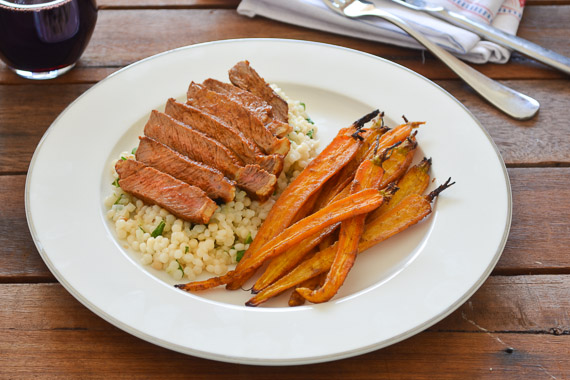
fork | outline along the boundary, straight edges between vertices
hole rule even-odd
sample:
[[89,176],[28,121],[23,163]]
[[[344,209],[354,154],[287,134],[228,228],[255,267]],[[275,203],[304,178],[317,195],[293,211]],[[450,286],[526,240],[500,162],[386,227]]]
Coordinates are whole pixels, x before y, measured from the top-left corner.
[[406,32],[444,63],[465,82],[484,98],[496,107],[508,115],[519,120],[526,120],[531,118],[538,112],[540,105],[535,99],[509,88],[484,75],[461,61],[445,50],[434,43],[410,26],[407,22],[392,14],[376,7],[371,3],[365,0],[322,0],[326,5],[339,14],[352,18],[357,18],[365,16],[375,16],[383,19],[397,26]]

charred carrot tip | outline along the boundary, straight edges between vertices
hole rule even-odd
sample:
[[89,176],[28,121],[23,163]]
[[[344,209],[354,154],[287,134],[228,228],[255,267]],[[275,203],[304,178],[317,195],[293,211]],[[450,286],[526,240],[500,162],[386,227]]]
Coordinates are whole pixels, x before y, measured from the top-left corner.
[[352,137],[359,140],[363,141],[365,139],[359,134],[365,131],[364,129],[358,129],[350,136]]
[[407,123],[409,122],[407,118],[404,116],[406,115],[402,115],[402,117],[406,124]]
[[451,176],[445,183],[441,185],[426,196],[426,199],[430,202],[431,202],[443,191],[451,186],[455,184],[455,182],[450,183],[451,180]]
[[432,164],[432,160],[433,159],[424,157],[420,163],[418,163],[417,168],[419,170],[424,173],[427,173],[430,169]]
[[356,129],[360,129],[364,126],[363,125],[370,121],[380,113],[381,112],[377,109],[373,111],[366,115],[365,115],[353,123],[353,125]]
[[384,202],[387,202],[399,189],[399,187],[393,182],[392,182],[384,189],[380,191],[380,192],[385,199]]

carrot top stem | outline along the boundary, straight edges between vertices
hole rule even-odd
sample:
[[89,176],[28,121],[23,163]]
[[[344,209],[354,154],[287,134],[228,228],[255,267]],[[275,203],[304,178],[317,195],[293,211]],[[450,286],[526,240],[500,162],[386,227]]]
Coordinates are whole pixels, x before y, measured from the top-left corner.
[[357,130],[360,129],[367,123],[376,117],[376,116],[381,112],[377,109],[365,115],[353,123],[353,125]]
[[455,182],[450,183],[451,181],[451,176],[445,183],[439,186],[434,190],[427,195],[426,198],[430,203],[443,191],[451,186],[455,184]]
[[427,173],[431,167],[432,163],[432,159],[431,157],[429,158],[424,157],[422,161],[417,165],[418,169],[425,173]]

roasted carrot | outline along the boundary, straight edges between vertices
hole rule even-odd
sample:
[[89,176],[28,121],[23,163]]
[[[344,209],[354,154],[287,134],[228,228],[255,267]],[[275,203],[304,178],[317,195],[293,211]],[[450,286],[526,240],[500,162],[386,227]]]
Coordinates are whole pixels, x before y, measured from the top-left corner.
[[[431,202],[442,191],[453,184],[448,181],[426,196],[422,196],[414,194],[408,196],[395,207],[380,217],[366,224],[358,246],[359,253],[400,232],[424,219],[432,211]],[[245,305],[249,306],[256,306],[292,287],[312,277],[316,276],[329,270],[335,257],[337,242],[328,248],[317,253],[309,259],[304,261],[290,272],[251,298]]]
[[[272,208],[266,219],[258,231],[254,240],[235,269],[237,270],[248,265],[252,252],[256,252],[269,241],[290,225],[294,219],[298,211],[309,198],[329,179],[345,166],[354,156],[362,143],[360,139],[356,137],[361,130],[363,125],[378,115],[379,111],[375,110],[359,119],[348,128],[342,129],[328,146],[316,157],[310,163],[292,183],[286,188]],[[239,289],[244,283],[233,281],[227,285],[227,289]],[[246,281],[247,277],[240,277],[241,281]]]
[[424,158],[421,162],[409,169],[406,173],[397,183],[399,189],[389,201],[382,204],[379,208],[367,215],[367,222],[369,222],[385,213],[396,206],[407,196],[412,194],[416,194],[420,195],[424,193],[429,184],[430,177],[428,173],[431,166],[431,159]]
[[[337,233],[332,233],[335,229],[333,228],[326,231],[322,234],[307,239],[302,243],[281,255],[275,257],[270,263],[266,269],[253,286],[252,292],[258,292],[286,273],[301,261],[307,252],[311,250],[317,241],[321,250],[326,248],[335,242],[338,238]],[[410,149],[415,148],[415,143],[410,142],[406,142],[405,147],[400,148],[401,143],[399,142],[379,153],[378,163],[382,164],[385,159],[401,161],[407,159],[406,154]],[[350,194],[351,183],[333,198],[330,202],[342,199]],[[404,165],[390,164],[391,171],[389,176],[394,177],[392,173],[396,170],[405,170]],[[398,153],[393,155],[389,153],[398,146]],[[375,185],[378,187],[385,187],[383,181]],[[321,208],[327,206],[321,202]]]
[[[361,215],[346,220],[341,223],[339,239],[334,260],[323,285],[319,288],[314,290],[302,287],[298,288],[297,292],[310,302],[319,303],[325,302],[330,299],[338,292],[354,263],[358,249],[360,238],[363,232],[366,215]],[[381,184],[384,173],[381,160],[364,160],[358,168],[355,175],[351,188],[351,193],[355,193],[364,189],[376,188]],[[392,195],[392,191],[388,196],[384,196],[383,202]]]
[[[326,278],[326,273],[321,273],[321,274],[306,280],[297,286],[297,288],[307,288],[312,290],[316,289],[321,286],[324,282]],[[304,304],[306,300],[294,289],[290,296],[288,303],[290,307],[300,306]]]
[[376,155],[397,143],[405,140],[411,133],[414,128],[417,128],[425,122],[412,122],[399,125],[393,129],[387,131],[383,125],[377,128],[371,128],[371,132],[368,133],[364,139],[362,146],[352,160],[334,177],[327,181],[324,187],[320,198],[316,205],[314,210],[317,210],[329,203],[344,189],[349,186],[354,176],[356,170],[362,161],[366,159],[371,159]]
[[[252,273],[267,260],[282,253],[307,238],[313,235],[322,229],[352,217],[370,212],[376,208],[382,203],[383,197],[379,191],[374,189],[366,189],[358,192],[346,198],[333,203],[319,211],[303,219],[286,229],[273,239],[268,242],[260,249],[251,256],[247,266],[239,267],[216,280],[226,284],[233,280],[241,281],[244,277],[249,278]],[[210,280],[194,282],[178,286],[180,288],[189,291],[193,291],[207,289],[210,285],[218,283],[211,279]]]
[[[384,174],[381,182],[377,185],[380,189],[385,188],[389,184],[399,179],[405,172],[411,164],[417,145],[414,136],[408,136],[403,142],[399,141],[389,147],[379,151],[373,159],[377,161],[382,159],[382,166],[384,170]],[[333,234],[330,234],[319,243],[320,250],[327,248],[336,241],[338,237]],[[349,184],[333,198],[333,201],[346,197],[350,192],[351,185]]]
[[293,268],[302,261],[305,256],[325,238],[331,234],[336,229],[340,226],[340,223],[336,223],[326,228],[314,235],[305,239],[300,243],[273,259],[269,264],[264,272],[252,287],[252,293],[257,293],[268,286]]

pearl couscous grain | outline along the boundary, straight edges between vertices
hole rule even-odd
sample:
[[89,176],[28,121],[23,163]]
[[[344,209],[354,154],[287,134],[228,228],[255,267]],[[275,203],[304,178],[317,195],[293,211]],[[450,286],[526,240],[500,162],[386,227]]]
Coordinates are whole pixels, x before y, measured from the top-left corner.
[[[289,123],[294,130],[287,136],[291,142],[291,149],[285,158],[283,171],[278,179],[278,186],[276,194],[263,204],[250,199],[244,191],[238,190],[234,200],[218,207],[207,225],[193,224],[173,216],[166,210],[156,205],[147,205],[140,200],[122,191],[117,182],[118,176],[114,169],[115,161],[112,166],[113,175],[115,179],[113,191],[104,201],[107,212],[107,218],[114,224],[115,232],[123,247],[140,253],[140,263],[165,271],[176,280],[193,280],[204,271],[217,276],[226,273],[248,247],[278,196],[293,179],[306,167],[310,160],[316,156],[319,142],[316,138],[317,129],[307,114],[304,103],[289,98],[277,87],[273,85],[274,90],[287,101],[289,108]],[[124,152],[119,159],[134,159],[134,153]]]

